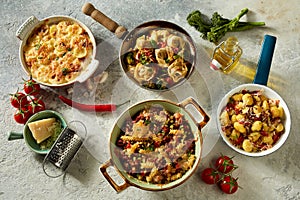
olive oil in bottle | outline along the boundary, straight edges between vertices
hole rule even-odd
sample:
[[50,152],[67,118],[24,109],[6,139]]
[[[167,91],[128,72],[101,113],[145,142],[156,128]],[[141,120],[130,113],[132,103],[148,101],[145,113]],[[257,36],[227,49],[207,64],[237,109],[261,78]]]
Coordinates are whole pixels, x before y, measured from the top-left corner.
[[237,64],[242,54],[242,49],[239,47],[237,38],[235,37],[230,37],[225,41],[224,41],[218,45],[215,49],[213,53],[212,59],[210,64],[210,68],[214,70],[219,70],[225,73],[225,74],[229,74]]

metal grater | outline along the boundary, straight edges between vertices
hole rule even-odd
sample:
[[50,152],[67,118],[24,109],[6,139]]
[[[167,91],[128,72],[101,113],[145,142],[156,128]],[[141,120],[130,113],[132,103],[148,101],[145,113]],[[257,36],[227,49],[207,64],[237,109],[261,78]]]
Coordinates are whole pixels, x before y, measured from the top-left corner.
[[[50,177],[57,177],[61,175],[62,175],[69,165],[71,161],[80,148],[83,143],[84,138],[79,136],[74,130],[68,127],[66,127],[55,142],[52,147],[48,154],[46,156],[43,163],[43,169],[46,174]],[[50,163],[56,167],[54,167],[50,168],[49,165]],[[83,125],[85,130],[86,130],[84,125],[82,124]]]

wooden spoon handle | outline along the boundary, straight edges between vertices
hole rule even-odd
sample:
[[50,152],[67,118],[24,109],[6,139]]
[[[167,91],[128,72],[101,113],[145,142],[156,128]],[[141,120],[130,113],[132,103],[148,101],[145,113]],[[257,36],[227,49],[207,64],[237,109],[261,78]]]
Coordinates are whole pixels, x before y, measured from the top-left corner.
[[122,38],[124,37],[127,30],[125,27],[121,26],[113,20],[108,17],[100,11],[95,8],[91,3],[86,3],[82,8],[82,12],[87,15],[92,17],[93,19],[101,24],[110,31],[114,33],[118,38]]

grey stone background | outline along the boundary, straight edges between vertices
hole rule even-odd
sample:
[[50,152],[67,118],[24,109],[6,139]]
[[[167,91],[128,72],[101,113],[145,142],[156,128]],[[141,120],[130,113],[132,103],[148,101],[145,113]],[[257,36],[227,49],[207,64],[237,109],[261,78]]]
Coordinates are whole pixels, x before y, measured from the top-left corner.
[[[231,0],[226,1],[216,0],[185,0],[181,1],[161,0],[142,0],[138,1],[122,0],[91,1],[94,5],[116,21],[131,30],[142,22],[158,19],[167,20],[178,24],[190,33],[197,46],[199,57],[196,73],[192,76],[190,81],[176,92],[163,94],[153,94],[137,89],[133,90],[127,79],[123,79],[123,75],[117,60],[120,42],[109,31],[81,12],[81,8],[85,1],[74,1],[54,0],[46,1],[36,0],[24,1],[1,0],[0,13],[1,20],[0,25],[0,71],[1,110],[0,137],[0,199],[183,199],[300,199],[299,130],[299,101],[300,97],[299,86],[300,53],[299,4],[297,0],[282,1],[276,0],[265,0],[257,1],[245,0],[241,1]],[[120,102],[125,99],[133,98],[132,104],[145,98],[161,98],[179,101],[190,95],[194,96],[213,117],[215,108],[225,92],[243,83],[251,82],[260,51],[264,34],[276,35],[277,41],[268,86],[277,91],[286,101],[290,109],[292,117],[292,128],[289,137],[283,147],[273,154],[264,157],[254,158],[243,156],[230,149],[218,136],[218,132],[214,126],[215,118],[211,121],[209,127],[202,131],[209,139],[204,144],[205,150],[202,161],[194,175],[183,184],[171,190],[160,192],[152,192],[130,187],[118,195],[99,172],[99,166],[109,159],[108,145],[109,131],[118,115],[124,108],[113,114],[109,113],[85,114],[72,109],[62,104],[53,93],[45,90],[43,94],[48,109],[56,110],[62,113],[68,121],[79,118],[85,121],[88,127],[97,129],[88,140],[75,158],[64,176],[54,179],[47,177],[43,172],[41,165],[43,157],[35,154],[27,148],[24,141],[7,141],[7,135],[9,131],[21,131],[23,126],[16,124],[13,119],[13,110],[9,103],[9,93],[15,92],[17,88],[21,88],[22,77],[26,78],[19,60],[19,47],[20,41],[15,37],[15,33],[19,26],[31,15],[35,15],[39,19],[54,15],[66,15],[76,18],[88,26],[92,31],[99,45],[106,40],[113,46],[111,57],[112,63],[107,63],[109,76],[107,82],[98,86],[96,92],[84,94],[92,96],[90,101],[103,102],[115,101]],[[229,18],[233,18],[243,7],[248,7],[250,11],[245,19],[255,21],[266,21],[267,27],[239,33],[233,33],[227,34],[237,36],[243,51],[241,64],[248,66],[250,70],[237,70],[230,75],[224,75],[218,72],[213,72],[208,69],[209,57],[215,45],[199,38],[199,33],[187,24],[186,17],[192,11],[199,8],[204,14],[211,15],[215,10]],[[227,155],[234,156],[234,160],[239,167],[233,174],[239,177],[239,183],[242,188],[232,195],[223,194],[216,186],[207,185],[200,180],[200,172],[205,168],[211,165],[220,153]],[[190,86],[194,89],[191,94],[184,88]],[[124,90],[112,86],[121,85],[123,80]],[[111,169],[112,176],[117,179],[118,175]],[[91,123],[95,118],[97,122],[97,126]]]

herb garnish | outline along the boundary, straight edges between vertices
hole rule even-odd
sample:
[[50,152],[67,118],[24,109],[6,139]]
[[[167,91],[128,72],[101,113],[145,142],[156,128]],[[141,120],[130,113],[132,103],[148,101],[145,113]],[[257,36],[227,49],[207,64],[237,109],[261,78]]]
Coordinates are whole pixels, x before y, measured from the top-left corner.
[[62,71],[62,73],[64,76],[68,74],[69,73],[69,69],[67,68],[63,68]]

